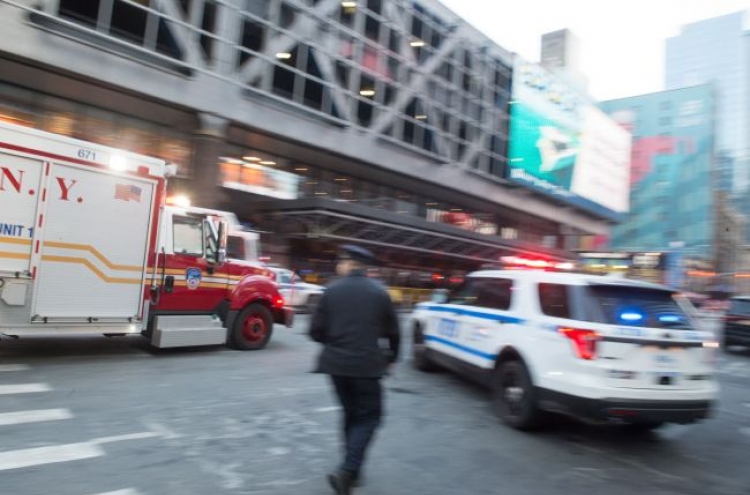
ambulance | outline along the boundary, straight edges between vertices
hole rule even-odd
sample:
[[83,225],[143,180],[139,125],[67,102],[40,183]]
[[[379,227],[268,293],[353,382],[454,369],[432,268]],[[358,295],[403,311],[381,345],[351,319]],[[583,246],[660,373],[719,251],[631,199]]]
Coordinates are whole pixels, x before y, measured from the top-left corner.
[[[294,314],[269,278],[269,273],[258,261],[227,258],[226,251],[232,213],[166,204],[166,181],[175,169],[160,160],[44,132],[0,122],[0,336],[18,337],[93,334],[115,335],[142,334],[157,348],[225,344],[244,350],[262,349],[270,341],[274,323],[291,326]],[[243,238],[254,251],[252,235]]]

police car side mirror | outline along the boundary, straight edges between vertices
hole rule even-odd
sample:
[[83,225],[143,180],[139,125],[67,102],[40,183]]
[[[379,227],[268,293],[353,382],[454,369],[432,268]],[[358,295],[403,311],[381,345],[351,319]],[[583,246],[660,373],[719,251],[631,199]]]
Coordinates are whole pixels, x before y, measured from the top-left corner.
[[431,302],[439,304],[443,304],[447,302],[449,298],[449,291],[446,289],[435,289],[431,294],[430,298]]

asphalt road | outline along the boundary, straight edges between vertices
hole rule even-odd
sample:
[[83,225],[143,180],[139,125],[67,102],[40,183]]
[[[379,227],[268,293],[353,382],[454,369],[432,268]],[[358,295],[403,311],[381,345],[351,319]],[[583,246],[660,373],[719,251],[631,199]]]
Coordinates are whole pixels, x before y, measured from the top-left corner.
[[[302,314],[293,330],[277,326],[272,342],[261,352],[241,352],[218,347],[153,352],[140,337],[4,340],[0,341],[0,493],[6,495],[138,495],[331,494],[323,475],[339,461],[338,411],[325,377],[309,373],[317,348],[304,334],[308,318]],[[720,358],[722,396],[715,417],[698,425],[668,426],[655,433],[633,436],[614,428],[591,427],[564,419],[535,434],[521,433],[503,426],[493,416],[486,391],[447,372],[424,374],[412,369],[406,355],[386,384],[387,419],[373,446],[366,470],[366,485],[356,491],[357,495],[448,495],[465,494],[542,495],[604,493],[611,495],[748,495],[750,491],[750,351],[739,349]]]

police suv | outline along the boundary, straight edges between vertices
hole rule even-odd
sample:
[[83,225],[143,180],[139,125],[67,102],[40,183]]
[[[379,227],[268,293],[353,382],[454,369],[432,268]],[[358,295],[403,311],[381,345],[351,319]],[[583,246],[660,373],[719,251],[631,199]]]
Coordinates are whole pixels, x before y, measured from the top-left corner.
[[418,369],[426,371],[439,365],[476,379],[492,388],[495,411],[508,425],[520,429],[529,429],[538,425],[546,412],[558,412],[582,418],[632,424],[635,428],[652,429],[667,422],[690,423],[707,417],[719,393],[713,366],[718,343],[692,319],[689,303],[678,298],[675,292],[663,286],[615,277],[539,271],[490,270],[471,273],[463,285],[451,293],[435,293],[432,301],[418,304],[410,319],[413,331],[413,362]]

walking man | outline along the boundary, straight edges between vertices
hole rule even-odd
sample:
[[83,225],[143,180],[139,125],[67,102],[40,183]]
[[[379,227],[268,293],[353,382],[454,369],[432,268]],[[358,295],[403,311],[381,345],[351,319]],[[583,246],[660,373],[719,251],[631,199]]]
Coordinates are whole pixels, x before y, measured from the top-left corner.
[[[333,386],[343,410],[343,429],[345,445],[345,457],[340,467],[328,475],[329,482],[337,495],[349,495],[353,486],[357,484],[367,449],[381,420],[382,412],[382,393],[380,380],[397,359],[400,342],[400,332],[397,315],[390,298],[383,285],[366,276],[366,267],[378,264],[375,256],[367,249],[352,245],[343,245],[340,250],[336,271],[340,278],[328,287],[320,300],[312,317],[309,332],[311,338],[324,346],[318,360],[316,372],[330,375]],[[381,347],[381,340],[387,340],[388,349]]]

